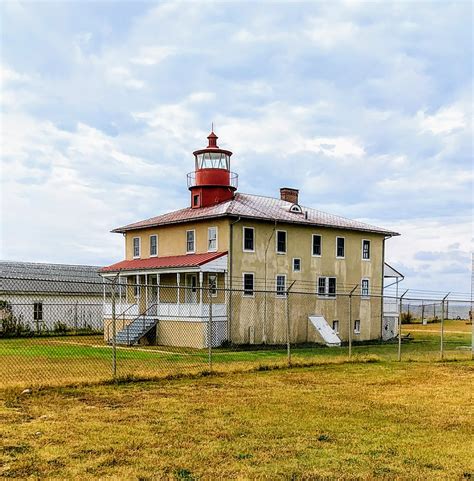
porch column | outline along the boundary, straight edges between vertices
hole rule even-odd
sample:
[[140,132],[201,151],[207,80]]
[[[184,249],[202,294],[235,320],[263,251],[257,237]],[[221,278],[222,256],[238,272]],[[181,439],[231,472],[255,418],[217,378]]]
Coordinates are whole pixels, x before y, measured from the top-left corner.
[[200,270],[199,274],[200,300],[200,308],[201,318],[203,315],[203,272],[201,271]]
[[181,273],[177,272],[177,300],[178,312],[179,314],[180,298],[180,274]]
[[148,304],[148,274],[145,274],[145,310],[148,309],[149,305]]
[[156,301],[159,305],[160,301],[160,274],[156,274],[157,290],[157,297]]
[[102,279],[103,287],[103,318],[106,313],[106,291],[105,282],[105,278]]
[[122,300],[122,289],[121,278],[120,273],[118,277],[119,287],[119,298],[120,300],[119,305],[120,313],[124,312],[123,311]]

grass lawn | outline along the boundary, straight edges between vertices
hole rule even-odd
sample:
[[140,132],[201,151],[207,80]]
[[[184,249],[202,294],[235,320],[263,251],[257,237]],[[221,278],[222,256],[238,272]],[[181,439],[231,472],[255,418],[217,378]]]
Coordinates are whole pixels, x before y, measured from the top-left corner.
[[3,428],[2,466],[0,475],[6,478],[107,479],[147,480],[156,479],[375,479],[472,479],[474,472],[472,449],[474,439],[472,391],[474,372],[472,362],[383,362],[374,363],[332,364],[317,367],[286,369],[140,383],[35,389],[31,395],[21,395],[19,390],[4,390],[0,413]]
[[[105,345],[101,336],[63,336],[57,337],[11,339],[0,340],[0,386],[64,385],[72,383],[110,380],[112,371],[112,348]],[[131,376],[147,378],[186,372],[197,372],[208,369],[208,351],[160,346],[143,346],[139,347],[118,347],[117,352],[117,374],[122,377]],[[262,365],[285,364],[287,359],[286,348],[282,346],[277,348],[246,350],[214,349],[212,357],[213,369],[218,371],[250,369]],[[410,333],[413,340],[402,345],[402,359],[424,361],[439,359],[439,324],[430,324],[426,326],[416,324],[403,326],[403,334]],[[465,360],[470,358],[471,327],[462,321],[447,321],[445,327],[445,358]],[[336,348],[316,347],[300,347],[292,349],[292,359],[298,362],[310,362],[319,363],[344,361],[348,355],[347,347]],[[384,360],[397,360],[397,343],[383,344],[353,345],[353,356],[375,355]]]

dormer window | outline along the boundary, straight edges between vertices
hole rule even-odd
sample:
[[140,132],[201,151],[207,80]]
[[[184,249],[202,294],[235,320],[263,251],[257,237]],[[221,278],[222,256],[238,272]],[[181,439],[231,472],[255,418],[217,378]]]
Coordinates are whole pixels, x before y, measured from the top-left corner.
[[301,207],[297,204],[293,204],[290,208],[290,212],[295,213],[302,214],[303,212]]

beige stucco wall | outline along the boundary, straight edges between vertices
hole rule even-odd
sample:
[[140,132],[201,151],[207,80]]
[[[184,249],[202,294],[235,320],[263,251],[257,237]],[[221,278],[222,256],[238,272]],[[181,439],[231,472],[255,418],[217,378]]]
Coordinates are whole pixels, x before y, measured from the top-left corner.
[[[165,346],[188,347],[200,349],[206,347],[207,324],[204,322],[190,322],[183,320],[169,321],[171,320],[159,320],[156,330],[156,340],[153,344]],[[112,319],[104,319],[104,338],[105,342],[109,342],[112,337]],[[134,320],[132,319],[116,319],[116,333],[118,333]]]
[[[361,278],[370,279],[370,292],[380,294],[382,289],[383,255],[383,235],[331,228],[318,228],[293,224],[277,224],[277,230],[285,230],[287,234],[287,254],[277,254],[274,223],[241,219],[233,228],[232,262],[232,286],[241,290],[243,272],[255,273],[256,289],[275,289],[276,274],[286,274],[287,286],[296,281],[292,291],[305,291],[306,295],[292,295],[290,305],[291,333],[292,342],[320,341],[315,330],[308,322],[308,314],[322,314],[331,326],[334,319],[339,321],[340,338],[347,341],[349,324],[349,298],[340,295],[335,299],[316,296],[317,280],[319,276],[337,277],[337,291],[349,292],[351,287],[360,284],[356,294],[360,293]],[[244,298],[238,293],[232,296],[231,341],[237,343],[247,343],[253,338],[256,344],[262,342],[265,333],[267,343],[278,343],[286,341],[286,299],[277,298],[272,294],[258,294],[253,298]],[[196,231],[196,253],[207,252],[208,228],[215,225],[218,229],[218,251],[230,251],[230,223],[235,220],[216,219],[130,232],[126,237],[127,260],[132,258],[132,238],[140,236],[142,259],[149,256],[149,235],[158,234],[158,256],[182,255],[186,253],[186,231],[192,229]],[[354,340],[376,339],[381,337],[381,302],[379,298],[364,299],[354,296],[352,302],[352,321],[361,320],[361,333],[352,335]],[[255,253],[242,252],[242,236],[244,226],[255,227]],[[320,234],[322,238],[322,257],[312,257],[312,234]],[[160,297],[162,302],[177,302],[176,289],[162,287]],[[345,259],[336,259],[336,237],[345,237]],[[371,240],[371,261],[362,260],[362,239]],[[163,274],[160,281],[162,286],[176,286],[176,274]],[[292,261],[295,256],[301,259],[301,272],[292,272]],[[225,303],[225,293],[219,293],[216,303]],[[218,287],[225,287],[224,277],[220,273]],[[180,302],[185,302],[184,288],[180,295]],[[184,273],[181,273],[181,285],[185,284]],[[208,286],[206,274],[203,285]],[[206,294],[202,302],[209,302]],[[265,286],[265,263],[267,280]],[[227,287],[231,284],[228,278]]]
[[196,253],[203,253],[208,252],[208,227],[217,227],[218,231],[217,244],[217,251],[227,251],[229,243],[229,221],[225,219],[215,219],[189,223],[171,225],[128,232],[125,236],[125,243],[126,259],[133,259],[133,238],[138,236],[141,240],[141,258],[150,258],[150,235],[158,235],[158,257],[169,256],[182,255],[186,254],[186,230],[195,230]]
[[187,347],[196,348],[205,348],[205,336],[207,331],[207,327],[206,323],[198,322],[190,322],[178,320],[179,321],[159,321],[157,328],[157,344],[167,346]]
[[[352,286],[360,284],[356,294],[360,293],[361,278],[370,279],[370,293],[382,293],[383,236],[360,232],[327,228],[318,228],[288,224],[278,224],[275,230],[285,230],[287,234],[287,254],[276,254],[276,236],[273,224],[243,220],[234,226],[233,271],[233,288],[242,288],[242,276],[245,271],[255,273],[256,290],[265,288],[265,262],[267,266],[266,279],[266,288],[274,290],[276,274],[287,275],[287,286],[296,281],[292,291],[308,293],[303,295],[292,295],[290,305],[291,337],[293,342],[317,341],[318,336],[315,330],[308,322],[308,314],[322,314],[331,326],[333,320],[339,320],[340,337],[344,340],[348,339],[349,297],[339,296],[335,299],[315,296],[318,276],[337,277],[337,291],[349,292]],[[271,294],[257,294],[252,298],[246,298],[239,295],[233,297],[231,330],[233,342],[249,342],[249,327],[254,326],[255,343],[261,342],[265,329],[268,343],[284,342],[286,334],[286,300]],[[361,319],[361,333],[352,335],[354,340],[375,339],[381,337],[381,302],[379,298],[364,299],[354,296],[352,302],[352,320]],[[255,253],[243,252],[242,239],[244,226],[255,228]],[[312,234],[322,235],[322,257],[312,257]],[[345,237],[345,259],[336,259],[336,237]],[[371,261],[362,260],[362,239],[371,240]],[[301,258],[301,272],[292,272],[292,259]],[[263,317],[266,310],[266,322],[256,323],[259,315]],[[269,244],[266,259],[264,253]]]

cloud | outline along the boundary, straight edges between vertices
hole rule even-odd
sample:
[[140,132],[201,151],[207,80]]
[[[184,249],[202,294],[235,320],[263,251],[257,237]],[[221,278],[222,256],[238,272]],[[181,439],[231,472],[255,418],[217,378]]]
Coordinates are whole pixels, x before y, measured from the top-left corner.
[[159,46],[155,45],[153,46],[146,46],[140,47],[139,51],[135,57],[131,58],[130,62],[134,64],[145,66],[153,66],[163,61],[170,56],[176,53],[176,49],[172,47],[166,46]]
[[[287,4],[226,3],[217,8],[214,3],[117,4],[69,3],[58,5],[9,3],[2,5],[4,50],[2,61],[2,256],[7,258],[72,262],[105,263],[122,256],[121,238],[107,234],[110,228],[188,205],[185,173],[193,168],[192,151],[205,145],[211,122],[215,123],[220,145],[233,151],[232,169],[239,173],[240,190],[274,196],[284,183],[300,187],[303,204],[400,231],[403,236],[387,241],[387,257],[410,274],[404,283],[436,289],[454,285],[466,291],[469,279],[462,267],[471,248],[472,198],[472,123],[471,56],[471,6],[464,3],[419,3],[415,12],[410,4],[344,2],[336,4],[306,3],[297,9]],[[33,254],[31,247],[32,232],[40,249]]]
[[448,134],[459,129],[465,129],[467,126],[467,120],[464,111],[459,106],[453,105],[448,106],[441,107],[434,115],[428,115],[424,112],[419,111],[418,115],[420,124],[421,132],[431,132],[434,134]]

